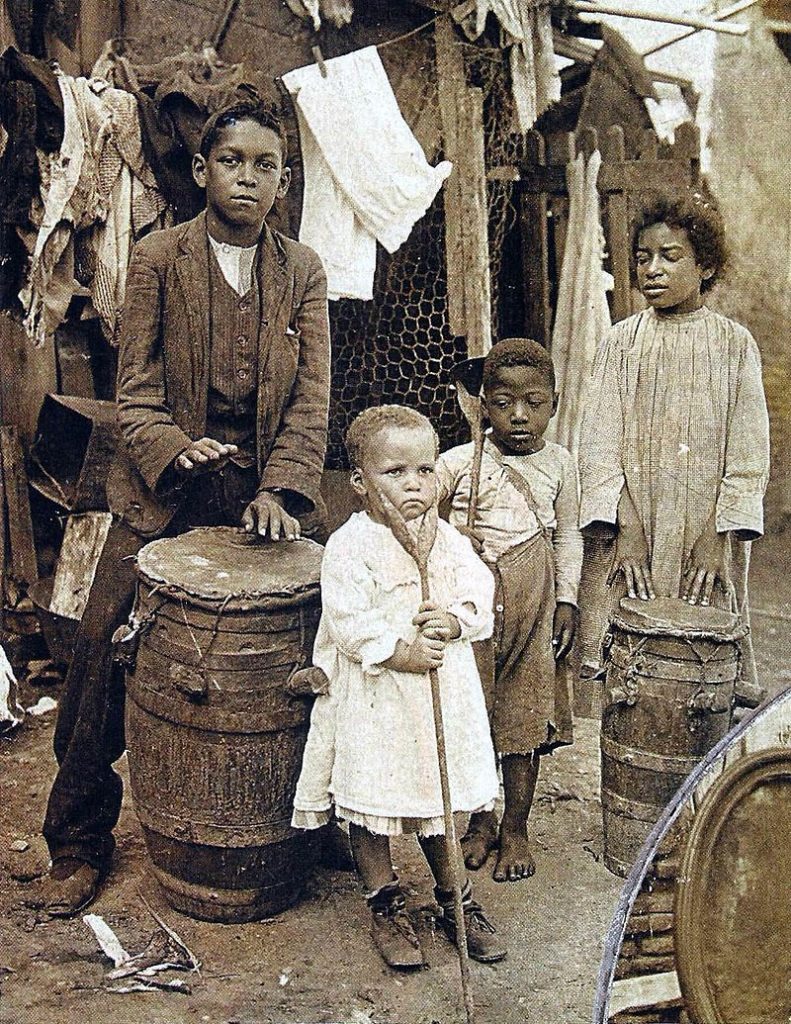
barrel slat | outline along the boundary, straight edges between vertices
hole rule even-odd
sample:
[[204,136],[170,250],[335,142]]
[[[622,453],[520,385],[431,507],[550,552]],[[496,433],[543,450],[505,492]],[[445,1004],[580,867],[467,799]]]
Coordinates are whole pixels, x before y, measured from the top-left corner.
[[[136,663],[127,680],[126,732],[132,793],[154,870],[169,902],[180,911],[211,921],[246,922],[278,913],[297,900],[314,859],[315,839],[290,827],[292,805],[309,723],[310,701],[289,697],[284,685],[292,670],[309,662],[320,612],[316,554],[312,550],[295,559],[294,594],[246,596],[230,605],[165,585],[151,592],[152,579],[141,572],[136,617],[144,622]],[[217,531],[219,546],[212,552],[213,531],[200,530],[200,557],[213,569],[222,566],[228,543],[228,531]],[[181,572],[191,564],[180,547],[196,543],[190,534],[156,543],[157,565],[164,572],[168,553],[176,551]],[[265,565],[254,581],[257,591],[265,590]],[[286,550],[277,554],[281,585]],[[254,566],[257,552],[244,555]],[[308,580],[298,576],[311,566]],[[139,558],[149,564],[145,547]]]
[[[729,730],[736,682],[742,671],[738,639],[744,632],[737,626],[719,639],[711,632],[671,633],[665,621],[652,635],[649,611],[637,626],[617,616],[610,625],[611,641],[607,650],[607,669],[601,727],[601,790],[604,833],[604,861],[609,870],[625,876],[664,807],[695,765]],[[686,617],[695,616],[688,606],[681,613]],[[664,598],[663,611],[673,605]]]

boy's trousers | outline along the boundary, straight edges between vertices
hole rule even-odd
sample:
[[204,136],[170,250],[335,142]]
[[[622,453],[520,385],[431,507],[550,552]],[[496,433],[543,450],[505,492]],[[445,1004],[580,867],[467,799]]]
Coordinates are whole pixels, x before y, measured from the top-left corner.
[[[59,767],[49,798],[43,831],[52,859],[75,857],[103,870],[108,866],[115,844],[112,832],[120,814],[123,782],[112,766],[125,750],[124,725],[125,682],[122,668],[112,661],[111,639],[116,629],[126,622],[134,604],[136,576],[134,555],[153,538],[142,538],[119,522],[110,528],[76,638],[74,655],[66,677],[54,737],[54,750]],[[222,470],[197,477],[164,535],[172,537],[194,526],[239,525],[243,510],[256,494],[258,479],[255,469],[242,469],[230,462]]]

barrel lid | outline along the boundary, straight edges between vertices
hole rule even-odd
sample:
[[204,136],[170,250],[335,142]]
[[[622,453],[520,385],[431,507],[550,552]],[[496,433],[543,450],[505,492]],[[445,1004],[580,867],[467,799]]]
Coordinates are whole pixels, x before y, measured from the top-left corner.
[[137,556],[137,572],[142,580],[165,591],[172,590],[201,601],[217,602],[230,609],[265,607],[279,602],[294,603],[318,590],[323,547],[308,539],[274,542],[260,539],[241,530],[229,527],[208,527],[193,530],[175,537],[158,539],[144,546]]
[[692,605],[678,598],[658,597],[647,601],[634,598],[625,598],[620,601],[619,611],[613,616],[612,624],[627,631],[644,634],[696,638],[709,638],[727,641],[742,638],[748,631],[738,615],[716,607]]

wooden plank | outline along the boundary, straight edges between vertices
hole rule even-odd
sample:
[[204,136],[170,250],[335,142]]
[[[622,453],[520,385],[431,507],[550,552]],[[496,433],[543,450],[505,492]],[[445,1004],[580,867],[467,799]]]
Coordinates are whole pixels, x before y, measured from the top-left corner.
[[491,347],[491,286],[488,235],[488,196],[487,192],[483,127],[483,94],[481,89],[466,89],[461,109],[460,136],[467,143],[459,150],[464,260],[463,266],[465,305],[464,311],[468,357],[484,356]]
[[101,51],[108,39],[118,36],[122,29],[121,21],[120,0],[81,0],[80,11],[79,52],[81,66],[83,74],[89,74]]
[[17,430],[13,427],[0,427],[0,443],[10,556],[7,565],[7,592],[10,600],[15,603],[17,598],[26,594],[29,586],[38,579],[37,561],[34,546],[27,477]]
[[[674,158],[654,161],[624,161],[602,164],[598,180],[599,191],[603,194],[616,191],[660,190],[677,187],[683,188],[696,180],[696,173],[688,160]],[[565,165],[551,164],[539,167],[521,167],[519,175],[524,191],[561,195],[566,193]]]
[[34,438],[40,409],[45,395],[57,391],[57,374],[54,344],[51,339],[38,349],[27,336],[23,328],[5,313],[0,313],[0,422],[18,427],[21,442],[26,448]]
[[[607,197],[608,250],[611,258],[614,281],[613,304],[613,321],[622,320],[631,313],[631,287],[630,270],[631,264],[630,233],[627,195],[622,191],[609,193]],[[624,164],[625,148],[623,128],[614,125],[608,132],[603,154],[603,163],[600,171],[599,180],[603,177],[603,173],[610,163]]]
[[88,512],[83,514],[73,515],[68,518],[54,576],[50,608],[53,613],[75,619],[81,619],[95,573],[112,521],[112,515],[108,512]]
[[[525,279],[525,334],[544,345],[549,345],[551,323],[550,290],[548,262],[548,232],[547,227],[548,193],[525,190],[521,198],[521,217],[523,264]],[[525,169],[535,166],[541,167],[545,165],[546,150],[543,137],[538,131],[532,131],[527,134],[527,163]]]
[[678,979],[675,970],[652,975],[646,975],[615,981],[612,987],[609,1010],[611,1015],[628,1010],[634,1010],[642,1008],[657,1008],[666,1009],[684,1005]]
[[453,335],[462,336],[466,335],[464,253],[460,155],[461,146],[464,142],[459,129],[461,118],[460,103],[467,88],[463,52],[451,18],[447,15],[438,17],[435,26],[435,39],[438,93],[444,156],[454,164],[454,170],[444,184],[443,193],[445,221],[445,239],[449,326]]

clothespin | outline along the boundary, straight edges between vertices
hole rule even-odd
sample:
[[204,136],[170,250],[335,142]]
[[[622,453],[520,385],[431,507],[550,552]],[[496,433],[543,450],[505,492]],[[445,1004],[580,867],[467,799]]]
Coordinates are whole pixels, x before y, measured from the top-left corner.
[[327,69],[320,46],[317,45],[312,47],[312,54],[321,74],[322,78],[328,78],[328,73]]

